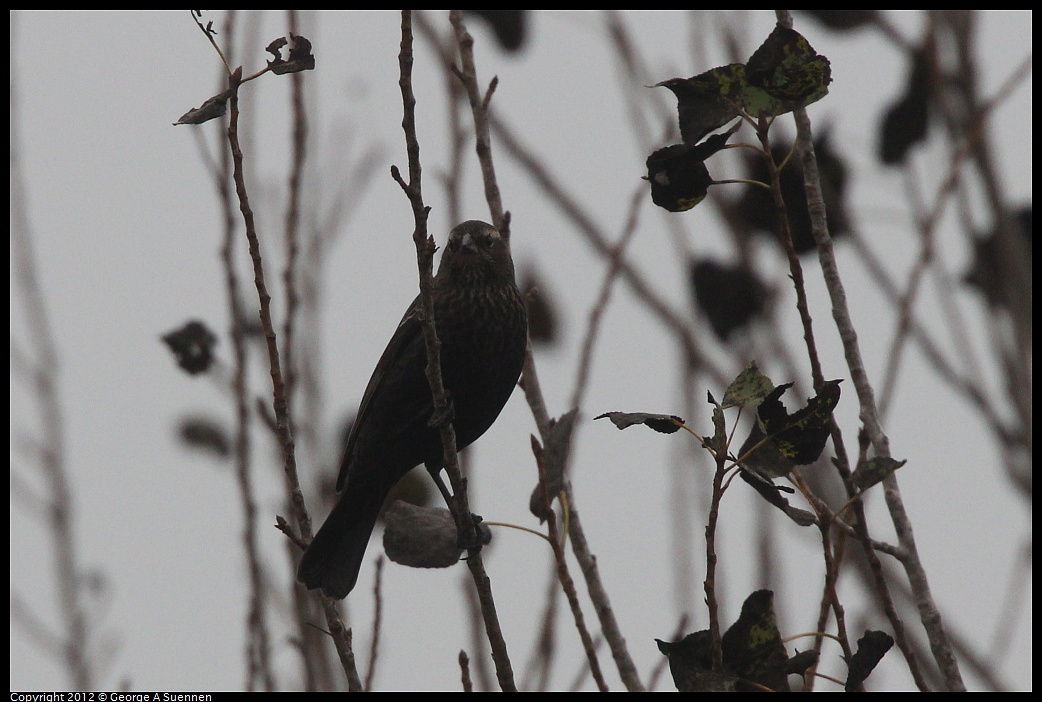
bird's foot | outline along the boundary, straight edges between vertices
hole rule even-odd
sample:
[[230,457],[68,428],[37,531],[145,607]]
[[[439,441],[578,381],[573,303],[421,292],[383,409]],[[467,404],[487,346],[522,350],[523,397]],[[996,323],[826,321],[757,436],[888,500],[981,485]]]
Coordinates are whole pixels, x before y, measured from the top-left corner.
[[463,550],[470,550],[474,549],[479,550],[484,546],[490,543],[491,539],[491,531],[487,525],[483,524],[483,518],[479,515],[471,513],[469,518],[473,521],[475,538],[471,539],[465,539],[463,533],[457,526],[457,547]]
[[[478,549],[491,542],[491,532],[488,526],[482,523],[482,516],[472,513],[468,514],[473,526],[473,531],[467,529],[464,520],[469,517],[458,512],[455,505],[455,500],[450,493],[441,476],[441,468],[433,464],[428,464],[427,468],[443,497],[456,525],[457,537],[457,547],[463,550]],[[475,538],[469,539],[463,535],[468,532],[475,534]]]

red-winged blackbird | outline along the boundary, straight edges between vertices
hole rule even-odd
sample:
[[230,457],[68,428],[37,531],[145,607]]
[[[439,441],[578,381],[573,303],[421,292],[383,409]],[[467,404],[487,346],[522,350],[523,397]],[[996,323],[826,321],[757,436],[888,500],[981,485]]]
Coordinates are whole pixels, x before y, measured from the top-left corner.
[[[427,357],[420,319],[419,297],[410,306],[381,357],[365,391],[346,446],[337,483],[340,499],[300,560],[297,577],[309,589],[321,588],[329,597],[343,598],[353,589],[375,521],[390,490],[409,470],[422,463],[433,469],[443,466],[443,450],[438,429],[429,423],[435,410],[426,373]],[[522,370],[527,340],[527,319],[524,301],[515,283],[514,269],[507,242],[487,223],[469,220],[451,230],[434,282],[433,295],[436,328],[442,345],[440,358],[444,384],[452,405],[452,418],[459,450],[474,442],[493,424],[513,390]]]

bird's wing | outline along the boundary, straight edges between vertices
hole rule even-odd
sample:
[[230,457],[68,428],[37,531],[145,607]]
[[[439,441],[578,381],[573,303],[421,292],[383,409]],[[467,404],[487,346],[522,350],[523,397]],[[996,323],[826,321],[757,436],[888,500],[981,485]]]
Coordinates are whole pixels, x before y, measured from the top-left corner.
[[348,437],[337,483],[337,490],[341,491],[346,483],[361,431],[368,431],[371,437],[375,434],[384,440],[393,441],[427,423],[433,411],[433,399],[425,377],[426,349],[419,315],[420,303],[418,296],[407,310],[379,360],[364,393],[355,419]]

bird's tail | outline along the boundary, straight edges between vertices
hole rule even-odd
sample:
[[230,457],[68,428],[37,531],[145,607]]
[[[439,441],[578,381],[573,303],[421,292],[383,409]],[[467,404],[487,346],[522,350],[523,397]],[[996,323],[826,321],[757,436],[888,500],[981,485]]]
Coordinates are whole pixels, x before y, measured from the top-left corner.
[[309,589],[321,588],[326,595],[338,599],[346,597],[355,586],[366,549],[386,494],[382,491],[354,490],[348,490],[343,494],[303,555],[298,567],[297,579]]

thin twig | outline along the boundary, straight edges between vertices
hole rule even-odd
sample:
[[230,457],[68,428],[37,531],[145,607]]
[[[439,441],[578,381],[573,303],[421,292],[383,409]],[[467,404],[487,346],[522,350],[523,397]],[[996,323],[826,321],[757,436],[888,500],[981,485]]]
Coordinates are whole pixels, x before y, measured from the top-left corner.
[[376,561],[373,590],[374,602],[372,633],[369,656],[369,660],[364,681],[364,690],[372,691],[372,686],[376,671],[378,656],[382,617],[382,576],[385,559],[381,556]]
[[470,103],[474,121],[475,147],[482,173],[485,193],[494,225],[509,242],[509,225],[504,219],[504,209],[495,173],[488,118],[488,104],[497,81],[494,77],[485,95],[481,94],[478,86],[473,51],[473,39],[467,30],[463,20],[462,11],[454,10],[449,13],[459,52],[461,65],[458,74]]
[[[413,238],[416,245],[420,282],[420,294],[423,312],[423,328],[428,361],[427,372],[437,415],[443,415],[448,403],[441,374],[440,359],[440,343],[437,338],[432,292],[434,240],[427,235],[427,216],[430,209],[423,205],[418,141],[415,126],[415,96],[412,89],[413,43],[411,10],[402,10],[402,36],[399,57],[400,73],[399,84],[402,92],[404,112],[403,120],[409,164],[409,183],[404,181],[395,167],[391,172],[412,204],[415,224]],[[480,555],[480,546],[468,550],[467,564],[473,576],[500,686],[505,691],[516,690],[510,661],[496,611],[490,583]],[[468,543],[479,543],[467,500],[466,485],[459,469],[455,432],[450,421],[440,426],[444,468],[451,482],[461,538]]]

